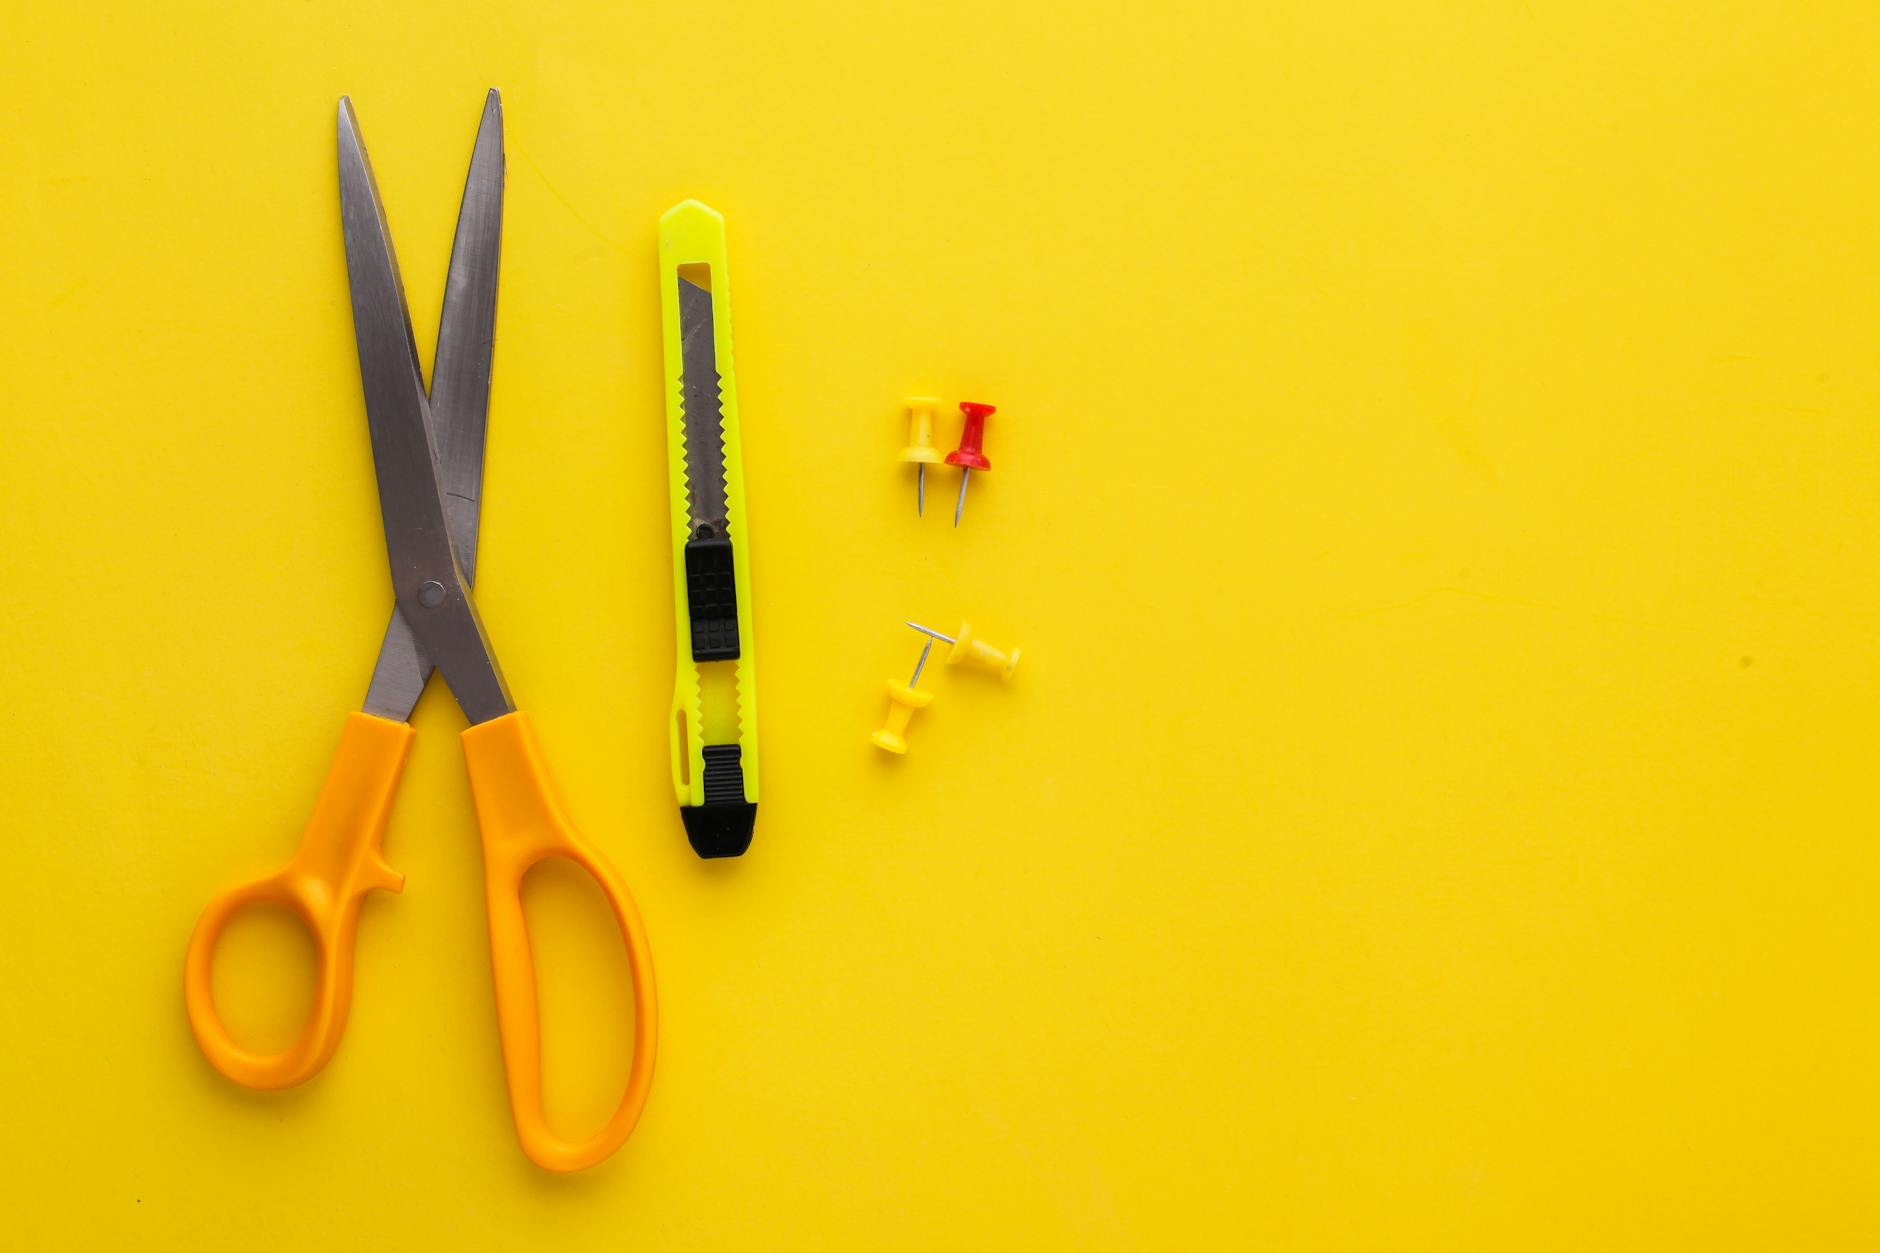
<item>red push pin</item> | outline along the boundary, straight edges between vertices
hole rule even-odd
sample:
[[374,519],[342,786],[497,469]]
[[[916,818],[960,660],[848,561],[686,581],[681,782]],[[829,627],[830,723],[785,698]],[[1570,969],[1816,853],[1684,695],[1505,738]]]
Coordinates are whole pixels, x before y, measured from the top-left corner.
[[989,472],[992,464],[982,451],[985,419],[997,410],[993,405],[975,402],[961,402],[958,407],[966,417],[958,448],[945,456],[945,463],[962,468],[960,488],[956,505],[954,527],[959,526],[971,471],[975,469]]

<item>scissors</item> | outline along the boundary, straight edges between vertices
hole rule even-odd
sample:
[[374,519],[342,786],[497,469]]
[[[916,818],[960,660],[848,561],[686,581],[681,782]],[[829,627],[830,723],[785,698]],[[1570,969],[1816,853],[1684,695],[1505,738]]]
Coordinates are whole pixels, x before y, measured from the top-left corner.
[[[408,719],[433,669],[439,671],[470,723],[461,736],[482,839],[491,952],[501,1045],[515,1126],[525,1155],[545,1169],[570,1172],[604,1160],[632,1133],[650,1086],[658,1028],[650,951],[637,908],[621,876],[573,826],[548,772],[530,720],[512,701],[472,597],[491,371],[505,163],[500,95],[492,89],[486,99],[457,222],[430,390],[423,383],[404,291],[377,186],[349,99],[338,110],[338,160],[342,221],[361,376],[395,602],[361,712],[352,713],[298,849],[282,869],[230,889],[210,902],[194,929],[186,957],[185,1001],[193,1033],[208,1061],[227,1078],[251,1088],[276,1089],[298,1084],[321,1070],[337,1048],[350,1006],[356,924],[362,899],[375,888],[399,893],[405,876],[387,866],[379,847],[413,733]],[[520,890],[529,868],[550,857],[571,860],[599,882],[625,941],[636,1008],[632,1061],[623,1096],[606,1125],[588,1139],[565,1139],[549,1128],[542,1110],[537,992]],[[213,1003],[211,972],[217,938],[235,912],[261,902],[292,908],[310,930],[318,947],[315,1004],[298,1040],[277,1054],[259,1055],[234,1042]]]

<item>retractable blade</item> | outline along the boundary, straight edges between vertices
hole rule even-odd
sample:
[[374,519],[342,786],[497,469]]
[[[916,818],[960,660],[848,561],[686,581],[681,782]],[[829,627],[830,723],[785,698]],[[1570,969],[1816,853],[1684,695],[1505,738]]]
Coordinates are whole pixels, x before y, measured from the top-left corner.
[[695,540],[726,537],[726,494],[724,476],[724,438],[712,292],[682,272],[676,277],[681,339],[686,486],[691,535]]

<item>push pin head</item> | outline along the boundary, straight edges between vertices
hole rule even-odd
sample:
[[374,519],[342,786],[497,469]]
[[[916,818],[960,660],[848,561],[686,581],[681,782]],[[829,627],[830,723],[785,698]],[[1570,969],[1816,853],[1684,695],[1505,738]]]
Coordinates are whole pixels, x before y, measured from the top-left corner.
[[900,461],[916,464],[917,470],[917,514],[924,513],[924,485],[925,465],[942,463],[942,456],[932,442],[932,430],[937,408],[941,402],[935,397],[913,396],[903,399],[909,415],[909,441],[900,454]]
[[961,402],[959,408],[965,418],[958,448],[945,456],[945,462],[950,465],[989,472],[992,466],[982,450],[986,418],[996,412],[996,406],[975,402]]
[[946,659],[949,666],[965,663],[999,674],[1002,682],[1009,682],[1020,658],[1021,650],[1015,647],[1008,651],[1002,650],[976,637],[970,624],[963,621],[956,636],[948,636],[912,621],[905,624],[931,637],[947,643],[951,646]]
[[890,702],[884,725],[871,734],[872,741],[880,749],[903,756],[908,750],[905,735],[914,713],[933,701],[932,693],[919,690],[917,686],[919,678],[932,646],[931,638],[925,645],[909,682],[904,685],[890,681],[886,686]]
[[982,451],[985,419],[996,411],[996,406],[975,402],[961,402],[959,406],[965,420],[958,448],[945,457],[946,464],[961,467],[961,478],[954,522],[955,527],[959,526],[971,471],[975,469],[989,472],[992,464]]

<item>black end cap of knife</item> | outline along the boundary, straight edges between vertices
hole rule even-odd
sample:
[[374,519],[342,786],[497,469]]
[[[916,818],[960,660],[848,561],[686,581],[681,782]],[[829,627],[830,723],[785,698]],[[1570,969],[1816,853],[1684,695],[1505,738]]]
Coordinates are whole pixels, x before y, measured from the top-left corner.
[[755,803],[737,802],[680,807],[680,812],[690,844],[701,859],[710,859],[742,856],[747,851],[752,841],[757,807]]
[[753,837],[757,803],[745,801],[740,745],[705,745],[701,751],[704,762],[703,788],[704,804],[697,806],[682,806],[680,810],[690,843],[699,857],[707,859],[740,856],[747,851]]

